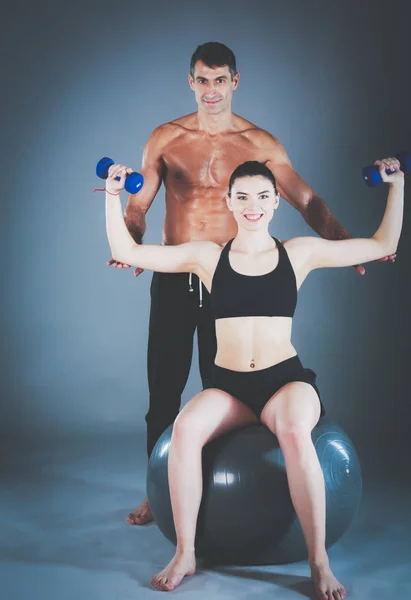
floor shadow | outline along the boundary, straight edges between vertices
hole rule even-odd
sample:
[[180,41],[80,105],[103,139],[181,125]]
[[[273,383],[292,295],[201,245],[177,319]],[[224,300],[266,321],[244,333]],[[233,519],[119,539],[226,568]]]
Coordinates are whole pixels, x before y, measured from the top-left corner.
[[309,599],[316,599],[315,592],[311,578],[298,575],[281,573],[255,568],[228,567],[213,567],[212,571],[227,575],[232,575],[239,578],[266,582],[290,590],[292,590]]

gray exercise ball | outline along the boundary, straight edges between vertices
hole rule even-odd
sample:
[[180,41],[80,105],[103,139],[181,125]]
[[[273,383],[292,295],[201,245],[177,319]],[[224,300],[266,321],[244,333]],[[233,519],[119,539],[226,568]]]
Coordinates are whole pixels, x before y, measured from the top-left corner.
[[[287,563],[307,558],[307,552],[302,530],[291,501],[286,474],[284,457],[275,435],[260,423],[231,431],[212,441],[203,450],[203,494],[197,525],[195,547],[197,556],[213,564],[263,565]],[[362,476],[358,457],[352,442],[340,426],[325,416],[319,422],[312,432],[312,437],[324,475],[326,491],[326,548],[338,541],[352,521],[358,510],[362,494]],[[155,520],[161,532],[175,545],[176,541],[168,483],[168,455],[172,431],[171,425],[160,437],[150,457],[147,474],[147,497]]]

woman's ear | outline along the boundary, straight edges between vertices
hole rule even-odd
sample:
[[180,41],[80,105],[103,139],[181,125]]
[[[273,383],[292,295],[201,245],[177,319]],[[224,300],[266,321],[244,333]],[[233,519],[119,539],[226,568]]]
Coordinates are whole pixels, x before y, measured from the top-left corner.
[[280,198],[280,194],[278,192],[275,194],[274,209],[275,211],[279,206]]
[[227,193],[225,197],[227,205],[230,211],[234,210],[232,208],[231,196],[228,194]]

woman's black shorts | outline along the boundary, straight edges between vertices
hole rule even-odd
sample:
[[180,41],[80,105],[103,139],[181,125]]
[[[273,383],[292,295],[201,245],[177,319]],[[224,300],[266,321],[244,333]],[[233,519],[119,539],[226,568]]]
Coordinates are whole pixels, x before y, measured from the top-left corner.
[[213,366],[212,383],[211,387],[223,390],[245,403],[259,417],[265,405],[272,396],[287,383],[301,381],[309,384],[316,390],[321,406],[321,417],[326,413],[321,400],[319,391],[315,383],[317,375],[311,370],[303,367],[298,356],[294,356],[270,367],[261,370],[242,372],[230,370],[216,365]]

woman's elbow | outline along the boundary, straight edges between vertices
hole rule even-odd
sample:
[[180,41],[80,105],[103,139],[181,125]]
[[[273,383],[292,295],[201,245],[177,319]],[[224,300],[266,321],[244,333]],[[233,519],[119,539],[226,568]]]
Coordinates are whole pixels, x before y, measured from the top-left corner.
[[396,254],[397,250],[398,241],[389,243],[385,243],[375,238],[373,238],[378,244],[378,256],[377,260],[384,258],[391,255]]
[[389,247],[387,252],[385,253],[383,257],[388,256],[389,256],[393,255],[397,253],[397,244],[396,244]]
[[110,246],[112,257],[114,260],[120,263],[127,264],[131,264],[131,260],[130,253],[124,249],[119,249],[118,247],[114,246]]

